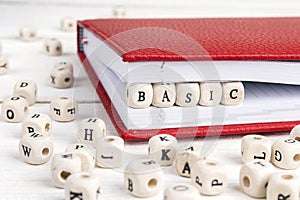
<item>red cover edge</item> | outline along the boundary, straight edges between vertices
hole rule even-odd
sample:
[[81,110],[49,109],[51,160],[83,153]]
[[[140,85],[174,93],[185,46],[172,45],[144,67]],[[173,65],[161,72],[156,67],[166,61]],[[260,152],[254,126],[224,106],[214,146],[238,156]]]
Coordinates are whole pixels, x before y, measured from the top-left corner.
[[227,135],[242,134],[256,133],[260,132],[263,133],[281,131],[286,131],[291,130],[295,126],[300,123],[300,121],[275,122],[265,123],[238,124],[230,125],[191,127],[177,128],[173,128],[146,130],[131,130],[127,129],[121,119],[112,103],[101,82],[98,78],[90,63],[86,57],[84,53],[79,51],[79,34],[77,31],[78,51],[78,55],[92,83],[95,88],[98,95],[115,128],[121,137],[125,140],[146,140],[153,136],[157,134],[168,134],[181,138],[201,136]]

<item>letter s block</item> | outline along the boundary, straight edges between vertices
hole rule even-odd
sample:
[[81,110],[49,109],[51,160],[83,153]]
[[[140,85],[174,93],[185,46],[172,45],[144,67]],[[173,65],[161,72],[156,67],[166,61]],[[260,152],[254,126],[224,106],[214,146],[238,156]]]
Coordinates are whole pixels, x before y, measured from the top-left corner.
[[126,97],[128,105],[129,106],[133,108],[145,108],[150,106],[152,102],[153,96],[153,92],[152,85],[150,84],[128,84],[126,88]]
[[177,95],[176,100],[176,104],[179,106],[186,106],[184,107],[191,106],[196,106],[199,100],[200,96],[200,91],[199,84],[197,83],[176,83],[176,93]]
[[222,83],[222,95],[221,104],[223,104],[229,106],[239,105],[243,102],[245,93],[244,91],[244,87],[242,82],[226,82]]

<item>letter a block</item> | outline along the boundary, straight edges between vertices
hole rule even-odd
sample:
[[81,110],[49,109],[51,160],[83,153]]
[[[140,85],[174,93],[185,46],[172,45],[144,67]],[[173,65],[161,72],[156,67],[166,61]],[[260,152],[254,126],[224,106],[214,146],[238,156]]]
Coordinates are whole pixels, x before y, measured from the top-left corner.
[[170,83],[166,84],[158,83],[154,83],[153,86],[153,98],[152,105],[158,107],[170,107],[174,105],[176,98],[176,89],[175,84]]

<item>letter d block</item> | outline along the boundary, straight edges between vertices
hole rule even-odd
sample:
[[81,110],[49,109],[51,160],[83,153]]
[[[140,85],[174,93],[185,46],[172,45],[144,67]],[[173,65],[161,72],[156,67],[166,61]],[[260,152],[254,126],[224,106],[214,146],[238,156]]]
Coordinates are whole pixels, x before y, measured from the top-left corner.
[[125,170],[124,177],[124,184],[125,188],[128,192],[134,196],[139,197],[149,197],[153,196],[157,194],[161,191],[163,184],[163,172],[160,166],[155,161],[151,160],[144,159],[140,159],[129,163],[126,168]]
[[192,168],[191,173],[191,179],[194,186],[198,189],[201,194],[208,195],[217,195],[223,192],[227,186],[227,175],[226,171],[222,165],[217,162],[213,161],[205,160],[200,160],[194,164]]
[[226,82],[222,83],[222,95],[221,104],[223,104],[229,106],[239,105],[243,102],[245,93],[244,91],[244,87],[242,82]]
[[128,105],[129,106],[133,108],[145,108],[150,106],[152,102],[153,96],[153,92],[152,85],[150,84],[128,84],[126,88],[126,97]]

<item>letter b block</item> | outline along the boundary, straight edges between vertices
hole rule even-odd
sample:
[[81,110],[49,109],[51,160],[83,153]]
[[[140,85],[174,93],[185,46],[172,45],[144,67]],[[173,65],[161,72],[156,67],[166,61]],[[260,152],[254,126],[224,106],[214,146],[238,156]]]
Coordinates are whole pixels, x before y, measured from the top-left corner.
[[162,188],[163,184],[163,172],[161,168],[155,161],[146,159],[139,159],[141,160],[136,160],[128,164],[125,170],[124,177],[124,184],[125,188],[128,192],[134,196],[139,197],[150,197],[155,195],[159,193]]
[[242,82],[225,82],[223,83],[222,84],[222,95],[221,104],[223,104],[229,106],[239,105],[243,102],[244,98],[244,87]]
[[126,97],[128,105],[129,106],[133,108],[145,108],[150,106],[152,102],[153,96],[153,92],[152,85],[150,84],[128,84],[126,88]]
[[201,194],[208,195],[217,195],[223,192],[227,186],[227,175],[226,171],[222,165],[217,162],[213,161],[205,160],[199,160],[199,161],[195,163],[191,170],[191,179],[194,186],[198,189]]

